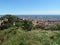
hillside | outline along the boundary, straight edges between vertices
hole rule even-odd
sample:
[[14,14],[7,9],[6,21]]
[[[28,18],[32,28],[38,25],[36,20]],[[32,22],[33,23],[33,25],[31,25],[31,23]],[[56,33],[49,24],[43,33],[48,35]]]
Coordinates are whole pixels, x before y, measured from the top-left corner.
[[39,30],[35,30],[29,31],[25,31],[20,28],[17,29],[16,27],[11,27],[11,28],[3,30],[0,31],[0,45],[60,45],[60,31],[53,31]]
[[48,28],[50,29],[44,29],[44,27],[41,27],[37,25],[38,26],[34,26],[32,22],[32,21],[20,19],[20,18],[10,15],[6,15],[0,18],[0,45],[60,45],[60,25],[59,24],[51,27]]

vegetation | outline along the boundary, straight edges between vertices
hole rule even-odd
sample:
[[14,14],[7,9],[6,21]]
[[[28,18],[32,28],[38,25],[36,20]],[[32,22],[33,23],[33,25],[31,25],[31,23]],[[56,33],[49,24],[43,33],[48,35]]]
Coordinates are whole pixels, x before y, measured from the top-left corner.
[[16,27],[12,27],[4,30],[0,30],[0,45],[60,45],[60,31],[52,31],[40,30],[36,31],[38,30],[27,31],[27,32],[23,30],[20,28],[17,29]]
[[[20,20],[20,19],[14,16],[10,15],[6,15],[0,18],[3,19],[1,20],[7,19],[9,20],[5,20],[0,27],[0,45],[60,45],[60,29],[60,25],[57,25],[49,27],[48,30],[44,30],[44,27],[36,26],[38,27],[34,27],[31,21],[24,20]],[[38,30],[39,27],[41,28],[39,29]],[[59,31],[55,31],[58,30],[59,30]],[[34,30],[34,28],[35,28],[35,29]],[[2,30],[1,31],[1,29],[2,29]],[[53,31],[52,32],[52,30],[53,30]]]
[[6,29],[13,26],[20,27],[23,29],[28,31],[32,29],[33,27],[32,21],[22,20],[21,20],[18,18],[14,16],[10,15],[6,15],[2,17],[1,18],[1,19],[6,20],[8,21],[4,21],[0,28],[3,30],[4,29]]
[[0,30],[1,28],[2,30],[7,28],[12,27],[14,22],[18,22],[20,20],[16,17],[11,15],[6,15],[0,18],[4,21],[1,25],[1,26]]
[[57,25],[50,26],[46,29],[48,30],[60,30],[60,24],[55,24]]
[[22,27],[24,30],[31,31],[33,27],[32,21],[23,20]]

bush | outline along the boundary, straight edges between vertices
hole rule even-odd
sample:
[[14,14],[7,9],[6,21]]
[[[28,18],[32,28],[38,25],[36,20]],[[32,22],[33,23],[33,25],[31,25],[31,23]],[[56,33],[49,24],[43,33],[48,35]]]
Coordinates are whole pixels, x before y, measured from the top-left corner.
[[36,25],[35,28],[38,29],[44,29],[44,26],[42,26]]
[[11,15],[6,15],[2,17],[1,17],[4,21],[5,18],[9,20],[7,21],[10,23],[12,23],[20,20],[15,16]]
[[33,26],[32,21],[30,21],[24,20],[22,24],[22,27],[23,29],[28,31],[32,30]]
[[23,22],[21,21],[18,22],[17,21],[15,26],[17,27],[21,27]]
[[[4,20],[2,26],[1,24],[0,29],[6,29],[15,25],[12,25],[15,23],[13,22],[18,23],[19,20],[20,21],[18,17],[10,15],[4,15],[6,16],[2,16],[1,19],[2,20]],[[16,24],[18,25],[20,24]],[[7,20],[7,21],[6,22],[6,20]]]
[[55,25],[57,26],[57,30],[60,30],[60,24]]
[[12,26],[10,23],[7,23],[3,25],[0,27],[1,30],[6,29]]
[[60,30],[60,24],[55,24],[57,25],[50,26],[46,29],[50,30]]

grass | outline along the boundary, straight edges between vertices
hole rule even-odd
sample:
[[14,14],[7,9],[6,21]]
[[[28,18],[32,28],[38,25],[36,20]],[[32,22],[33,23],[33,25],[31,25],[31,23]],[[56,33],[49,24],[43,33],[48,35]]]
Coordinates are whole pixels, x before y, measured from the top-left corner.
[[[26,31],[25,31],[20,28],[18,28],[18,29],[14,27],[15,28],[11,28],[0,31],[0,45],[60,45],[60,31],[52,31],[40,30],[42,29],[38,30]],[[3,41],[2,42],[2,40],[3,40]]]

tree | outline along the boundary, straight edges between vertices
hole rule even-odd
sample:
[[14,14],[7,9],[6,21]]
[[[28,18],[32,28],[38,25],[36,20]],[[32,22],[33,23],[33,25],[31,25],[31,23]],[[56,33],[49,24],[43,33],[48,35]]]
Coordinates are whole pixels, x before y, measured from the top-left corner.
[[33,25],[32,21],[23,20],[22,27],[23,29],[28,31],[32,30],[33,26]]
[[0,27],[0,29],[5,29],[13,26],[15,21],[15,23],[19,23],[17,22],[20,21],[18,17],[11,15],[5,15],[1,17],[1,20],[3,20],[3,23]]
[[21,21],[17,22],[16,22],[15,26],[17,27],[21,27],[23,22]]
[[12,23],[18,21],[18,18],[16,16],[10,15],[6,15],[2,17],[1,17],[4,21],[6,17],[7,20],[8,18],[8,22],[12,24],[14,24]]

